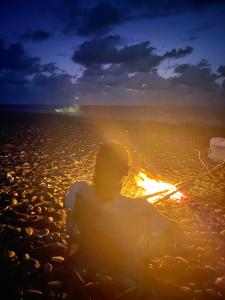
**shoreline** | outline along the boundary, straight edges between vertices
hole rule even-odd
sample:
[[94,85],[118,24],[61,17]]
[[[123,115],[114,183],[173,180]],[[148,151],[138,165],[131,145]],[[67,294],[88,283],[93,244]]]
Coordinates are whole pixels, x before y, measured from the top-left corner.
[[146,130],[157,131],[161,130],[166,131],[189,131],[195,130],[199,131],[204,130],[209,130],[214,132],[218,132],[218,134],[225,134],[225,121],[222,123],[198,122],[185,121],[181,122],[160,121],[124,119],[124,120],[106,117],[98,117],[80,116],[76,116],[64,114],[48,113],[49,112],[43,113],[17,112],[0,112],[0,126],[8,124],[17,122],[19,123],[24,120],[31,122],[38,123],[42,123],[46,125],[49,123],[59,121],[64,123],[75,124],[77,123],[87,125],[93,124],[95,126],[109,127],[119,126],[119,128],[124,129],[129,128]]
[[24,105],[0,105],[1,116],[2,114],[23,115],[21,114],[43,115],[49,115],[70,117],[94,121],[124,122],[153,123],[184,124],[194,124],[220,126],[225,126],[225,106],[218,106],[213,105],[209,106],[194,105],[190,105],[182,106],[184,105],[174,106],[175,105],[155,106],[151,105],[147,106],[106,106],[94,105],[92,106],[84,105],[76,107],[75,111],[67,112],[56,112],[55,109],[66,109],[74,106],[52,106],[34,105],[30,106]]

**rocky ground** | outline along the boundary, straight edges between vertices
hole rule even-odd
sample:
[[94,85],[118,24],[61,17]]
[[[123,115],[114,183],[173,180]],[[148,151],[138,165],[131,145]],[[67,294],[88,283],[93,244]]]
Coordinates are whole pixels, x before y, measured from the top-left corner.
[[[29,115],[25,116],[5,115],[0,120],[0,185],[0,278],[2,299],[158,299],[224,299],[225,295],[225,169],[221,167],[211,176],[202,176],[206,170],[199,159],[199,150],[202,158],[209,168],[214,166],[207,160],[209,138],[213,136],[225,136],[225,129],[221,128],[192,125],[176,125],[145,123],[107,123],[54,116]],[[141,285],[127,288],[106,274],[89,275],[87,270],[74,268],[67,256],[68,237],[65,231],[65,221],[66,213],[63,206],[64,196],[70,184],[77,180],[91,180],[95,153],[100,142],[110,137],[119,140],[130,148],[134,158],[132,172],[138,167],[142,167],[172,183],[189,180],[194,183],[185,191],[187,197],[180,203],[169,201],[158,204],[160,210],[180,223],[186,234],[186,241],[184,245],[171,246],[167,253],[160,254],[147,260],[143,279]],[[133,196],[137,190],[131,173],[122,192]]]

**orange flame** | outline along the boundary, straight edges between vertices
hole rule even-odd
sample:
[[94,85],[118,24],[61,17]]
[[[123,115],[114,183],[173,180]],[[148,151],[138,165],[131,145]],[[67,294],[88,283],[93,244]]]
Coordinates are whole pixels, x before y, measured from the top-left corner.
[[184,196],[181,192],[180,193],[174,185],[164,182],[151,176],[152,175],[148,176],[145,172],[141,171],[138,174],[134,175],[137,185],[141,188],[142,194],[143,195],[153,194],[159,192],[166,190],[166,192],[161,195],[157,195],[152,197],[147,198],[148,202],[153,203],[159,200],[164,196],[176,191],[176,190],[178,191],[169,197],[173,200],[179,202]]

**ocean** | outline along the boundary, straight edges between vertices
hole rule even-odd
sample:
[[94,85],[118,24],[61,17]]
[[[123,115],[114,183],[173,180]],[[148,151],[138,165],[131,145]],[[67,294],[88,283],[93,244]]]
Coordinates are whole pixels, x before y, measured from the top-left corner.
[[51,114],[67,115],[74,117],[81,117],[103,119],[107,119],[141,121],[163,122],[174,123],[195,123],[219,125],[225,125],[225,106],[208,105],[203,106],[191,105],[166,105],[126,106],[80,105],[77,104],[72,106],[54,105],[1,105],[0,108],[1,113],[28,113]]

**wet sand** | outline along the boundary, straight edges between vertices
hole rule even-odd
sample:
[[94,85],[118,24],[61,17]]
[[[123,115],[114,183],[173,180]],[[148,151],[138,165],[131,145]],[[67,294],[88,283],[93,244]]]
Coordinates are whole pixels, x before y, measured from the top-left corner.
[[[0,197],[0,261],[1,265],[0,278],[2,292],[6,291],[8,296],[3,299],[54,299],[57,295],[63,299],[85,299],[82,289],[66,259],[68,238],[65,231],[65,211],[63,205],[64,196],[70,184],[77,180],[91,180],[95,155],[99,143],[109,138],[117,139],[130,148],[134,158],[132,169],[142,167],[157,175],[163,176],[164,180],[174,183],[200,176],[204,170],[199,160],[197,150],[201,151],[202,157],[210,166],[214,166],[207,158],[209,139],[213,136],[225,136],[225,128],[213,126],[192,124],[175,124],[126,121],[114,121],[46,115],[19,114],[5,113],[0,119],[0,160],[1,164],[0,173],[1,192]],[[225,295],[225,208],[224,169],[219,169],[213,180],[210,176],[194,181],[193,186],[187,190],[187,197],[182,203],[168,202],[157,205],[161,211],[179,222],[186,233],[187,243],[183,249],[172,247],[168,253],[151,258],[146,264],[145,285],[124,295],[120,299],[137,299],[140,293],[140,299],[222,299]],[[79,270],[86,282],[99,281],[98,285],[92,284],[84,290],[96,295],[92,299],[111,299],[125,288],[117,285],[115,279],[99,274],[93,278],[83,270]],[[123,192],[133,196],[136,189],[132,178],[128,178]]]

